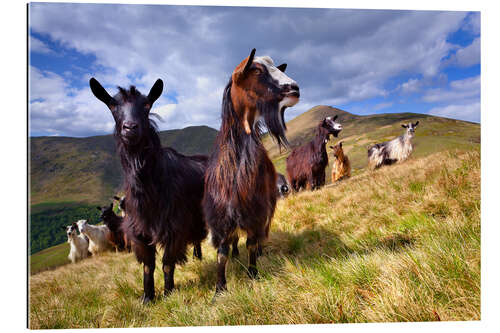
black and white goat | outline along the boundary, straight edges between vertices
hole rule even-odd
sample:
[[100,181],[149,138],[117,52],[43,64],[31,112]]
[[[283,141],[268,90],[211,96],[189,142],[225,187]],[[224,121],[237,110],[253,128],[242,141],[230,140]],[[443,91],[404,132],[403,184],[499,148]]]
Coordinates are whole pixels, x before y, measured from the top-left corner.
[[70,250],[68,258],[72,263],[76,263],[78,261],[88,257],[89,253],[89,241],[87,237],[82,234],[78,234],[78,227],[74,221],[71,226],[61,227],[66,231],[68,239],[67,241],[70,245]]
[[402,135],[390,141],[388,141],[371,146],[368,150],[368,164],[371,169],[376,169],[383,165],[388,165],[406,160],[409,157],[413,150],[413,145],[411,141],[415,134],[416,127],[419,123],[419,120],[415,123],[402,124],[402,127],[406,129],[406,132]]

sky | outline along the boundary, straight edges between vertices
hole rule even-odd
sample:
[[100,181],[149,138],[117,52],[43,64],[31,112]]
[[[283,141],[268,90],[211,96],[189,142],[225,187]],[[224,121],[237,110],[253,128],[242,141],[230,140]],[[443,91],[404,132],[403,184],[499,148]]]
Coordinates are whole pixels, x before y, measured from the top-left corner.
[[161,130],[203,125],[219,129],[222,94],[234,68],[256,47],[256,56],[269,55],[277,64],[288,63],[286,73],[300,85],[301,94],[300,103],[284,112],[287,121],[317,105],[329,105],[359,115],[379,113],[414,112],[476,122],[480,122],[480,51],[481,37],[479,12],[451,11],[417,11],[305,8],[278,8],[203,6],[31,3],[29,7],[29,66],[28,71],[30,136],[64,136],[83,137],[113,133],[114,122],[110,111],[92,95],[87,81],[93,76],[114,96],[118,87],[134,85],[145,95],[159,77],[165,84],[162,96],[155,102],[152,112],[159,114],[164,121],[158,124]]

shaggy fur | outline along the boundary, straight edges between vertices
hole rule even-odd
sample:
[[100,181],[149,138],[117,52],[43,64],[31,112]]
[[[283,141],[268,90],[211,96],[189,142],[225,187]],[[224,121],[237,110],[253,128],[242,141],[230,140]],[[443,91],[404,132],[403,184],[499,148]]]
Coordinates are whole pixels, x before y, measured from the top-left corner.
[[373,145],[368,150],[368,164],[371,169],[375,169],[380,167],[383,165],[388,165],[406,160],[409,157],[413,150],[413,145],[411,141],[415,134],[416,126],[419,124],[419,120],[415,123],[402,124],[402,127],[406,129],[404,134],[390,141],[385,142]]
[[336,145],[330,147],[333,151],[334,160],[332,167],[332,183],[347,178],[351,177],[351,169],[350,162],[348,158],[344,153],[342,146],[342,141]]
[[93,255],[109,250],[113,247],[112,246],[108,239],[109,239],[110,230],[107,226],[103,225],[91,225],[87,223],[87,220],[79,220],[77,223],[79,231],[83,234],[88,237],[89,241],[89,252]]
[[[217,251],[217,272],[216,295],[226,289],[225,269],[230,245],[237,241],[239,229],[247,234],[248,264],[248,272],[251,277],[258,275],[256,266],[258,247],[268,236],[270,224],[274,211],[277,198],[275,169],[267,154],[260,137],[262,124],[259,119],[263,121],[269,132],[279,144],[285,143],[283,113],[285,107],[291,106],[298,102],[299,93],[297,83],[285,76],[271,75],[275,70],[284,71],[284,65],[275,67],[269,57],[261,58],[254,62],[255,48],[249,56],[238,65],[224,91],[222,106],[221,127],[216,139],[215,150],[211,156],[205,177],[205,194],[203,200],[203,211],[212,236],[212,242]],[[275,77],[281,78],[285,84],[281,84]]]
[[68,238],[67,242],[70,244],[70,250],[68,258],[73,264],[80,260],[87,258],[89,255],[89,240],[85,235],[77,233],[78,227],[76,223],[72,223],[72,225],[62,228],[66,230]]
[[157,80],[146,97],[132,86],[127,90],[120,88],[117,95],[111,97],[95,79],[91,79],[90,86],[95,96],[106,104],[111,111],[115,120],[115,139],[124,175],[124,188],[125,199],[123,204],[126,212],[122,229],[132,243],[132,249],[138,261],[143,264],[143,280],[144,288],[143,303],[148,303],[155,297],[154,278],[156,247],[158,245],[164,249],[162,261],[165,285],[164,294],[168,295],[174,287],[174,272],[176,264],[183,264],[186,260],[186,249],[189,244],[194,244],[196,256],[201,259],[201,243],[206,236],[207,232],[201,209],[201,202],[203,195],[203,183],[207,160],[207,156],[186,156],[170,148],[161,146],[160,140],[155,124],[149,117],[152,105],[161,94],[163,89],[163,81]]
[[333,119],[327,117],[318,124],[315,137],[312,141],[305,144],[294,149],[287,158],[286,163],[286,167],[290,184],[293,190],[297,192],[302,188],[313,190],[320,188],[325,184],[325,170],[328,164],[328,157],[326,149],[326,141],[327,143],[331,134],[337,137],[342,128],[340,124],[334,121],[338,118],[337,114]]

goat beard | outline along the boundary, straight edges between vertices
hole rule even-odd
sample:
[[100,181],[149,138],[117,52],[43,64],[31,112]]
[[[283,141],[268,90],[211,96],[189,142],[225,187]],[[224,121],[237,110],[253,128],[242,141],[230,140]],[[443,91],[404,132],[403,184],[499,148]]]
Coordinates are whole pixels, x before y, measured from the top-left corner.
[[[283,106],[280,111],[278,100],[267,102],[257,102],[257,108],[260,114],[263,118],[264,125],[268,130],[269,134],[275,139],[280,147],[288,147],[289,143],[285,135],[286,125],[284,119],[284,112],[287,106]],[[263,121],[259,121],[258,125],[260,134],[262,122]]]
[[330,133],[335,137],[338,137],[338,134],[342,131],[340,130],[335,130]]

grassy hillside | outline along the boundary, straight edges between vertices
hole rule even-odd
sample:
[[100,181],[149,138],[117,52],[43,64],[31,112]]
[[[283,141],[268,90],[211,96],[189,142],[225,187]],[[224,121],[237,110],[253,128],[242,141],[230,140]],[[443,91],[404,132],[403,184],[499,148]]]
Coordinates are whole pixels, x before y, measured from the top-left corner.
[[[327,145],[327,150],[330,158],[332,150],[328,147],[342,141],[344,150],[350,159],[354,175],[367,165],[367,146],[372,144],[389,140],[404,133],[401,123],[421,121],[416,131],[416,135],[413,141],[415,149],[413,153],[415,157],[426,156],[433,153],[453,149],[468,149],[480,147],[480,125],[463,121],[420,114],[408,113],[380,114],[365,116],[360,116],[327,106],[317,106],[293,119],[287,123],[287,135],[292,149],[309,141],[314,137],[316,128],[320,121],[328,116],[339,115],[338,121],[345,127],[338,137],[331,140]],[[286,174],[286,158],[290,151],[279,152],[277,145],[267,136],[264,143],[279,172]],[[331,179],[331,163],[326,170],[328,184]]]
[[[116,153],[114,139],[112,135],[83,138],[57,137],[36,137],[30,139],[30,180],[31,184],[30,191],[31,205],[44,204],[87,203],[95,204],[105,202],[118,190],[122,180],[122,170]],[[205,126],[196,126],[178,130],[160,131],[160,137],[163,145],[171,146],[180,152],[186,154],[207,154],[211,151],[217,131]]]
[[66,242],[50,247],[36,253],[37,254],[29,256],[30,262],[30,274],[34,274],[38,273],[42,271],[53,269],[60,266],[70,263],[68,256],[70,248],[69,243]]
[[[203,245],[204,261],[190,261],[175,271],[176,289],[168,298],[160,298],[151,306],[142,306],[139,301],[142,290],[142,270],[131,254],[109,253],[80,262],[30,276],[30,328],[61,328],[265,324],[459,320],[480,320],[480,152],[474,148],[468,150],[449,150],[424,157],[412,156],[407,162],[373,171],[365,171],[335,186],[328,186],[314,192],[302,192],[279,201],[271,228],[270,238],[258,263],[260,279],[253,281],[248,278],[245,270],[247,253],[242,241],[240,245],[240,259],[231,259],[227,269],[229,291],[211,304],[216,277],[216,253],[206,240]],[[155,275],[157,296],[162,293],[163,273],[157,268]],[[161,267],[161,254],[157,258],[157,267]]]

